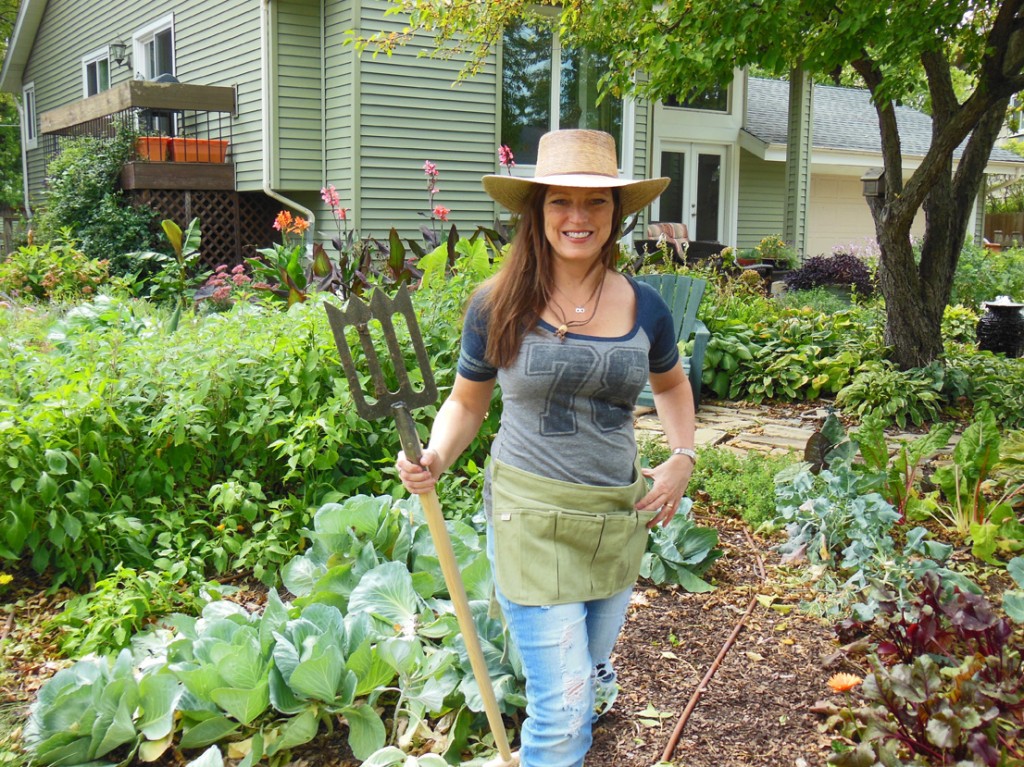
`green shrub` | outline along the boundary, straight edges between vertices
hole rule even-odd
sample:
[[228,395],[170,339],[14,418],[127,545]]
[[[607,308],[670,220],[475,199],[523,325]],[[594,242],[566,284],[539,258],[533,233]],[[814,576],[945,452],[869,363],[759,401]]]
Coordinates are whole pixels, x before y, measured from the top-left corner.
[[800,309],[806,308],[826,315],[850,309],[850,302],[848,297],[844,297],[824,286],[820,286],[805,290],[787,290],[774,299],[781,308]]
[[69,229],[89,258],[109,260],[112,275],[121,275],[140,270],[140,265],[133,254],[149,248],[155,234],[153,210],[145,206],[131,204],[118,188],[118,180],[123,164],[133,155],[134,135],[129,130],[119,130],[113,139],[78,137],[61,139],[61,150],[47,166],[48,191],[45,208],[37,218],[38,236],[47,239],[56,238],[65,228]]
[[836,404],[861,418],[869,413],[895,423],[904,428],[909,421],[918,426],[937,419],[946,401],[943,393],[945,370],[941,363],[934,363],[925,368],[900,371],[885,361],[871,361],[836,395]]
[[740,516],[751,527],[756,528],[766,523],[771,524],[777,517],[775,503],[774,478],[776,474],[796,460],[793,456],[773,456],[752,452],[742,455],[727,448],[713,447],[701,449],[690,483],[689,492],[692,496],[702,492],[715,509]]
[[994,300],[997,296],[1006,295],[1018,300],[1024,300],[1024,249],[1016,248],[995,252],[967,243],[962,250],[954,277],[950,301],[951,305],[961,304],[980,311],[982,302]]
[[201,598],[197,584],[178,583],[169,571],[155,572],[138,571],[122,567],[108,577],[98,581],[91,592],[73,597],[64,607],[63,611],[47,621],[46,628],[58,630],[58,642],[65,657],[80,657],[93,652],[105,654],[127,647],[133,634],[137,633],[156,618],[176,612],[199,614],[202,605],[214,598],[209,594]]
[[[272,580],[277,566],[291,556],[312,510],[330,494],[401,492],[392,468],[399,441],[391,418],[368,423],[356,415],[320,298],[280,313],[242,302],[227,312],[202,316],[185,314],[171,341],[160,329],[168,326],[168,312],[129,311],[124,303],[105,298],[48,326],[26,324],[1,313],[3,327],[16,333],[0,337],[0,484],[13,492],[0,495],[0,558],[16,560],[28,555],[39,572],[52,566],[56,581],[82,584],[107,575],[116,564],[135,569],[158,566],[176,576],[252,568],[256,576]],[[468,269],[434,288],[413,293],[442,401],[452,386],[464,303],[477,278]],[[493,407],[480,433],[456,467],[482,466],[501,412]],[[424,437],[437,406],[415,413]],[[466,489],[468,505],[476,491]]]
[[108,264],[106,260],[88,259],[76,246],[66,230],[62,239],[43,245],[28,245],[20,247],[0,263],[0,292],[16,298],[26,298],[40,300],[66,300],[95,293],[96,289],[108,281]]

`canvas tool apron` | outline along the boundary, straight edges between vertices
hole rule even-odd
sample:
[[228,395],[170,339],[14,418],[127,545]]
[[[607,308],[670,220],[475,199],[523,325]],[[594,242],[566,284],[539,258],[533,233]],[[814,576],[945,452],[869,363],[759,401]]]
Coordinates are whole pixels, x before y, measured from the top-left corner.
[[647,493],[647,484],[637,465],[634,471],[635,481],[629,485],[610,487],[583,485],[542,477],[491,459],[491,476],[496,582],[502,593],[513,602],[524,605],[548,605],[602,599],[632,587],[638,576],[648,537],[647,525],[659,511],[636,511],[635,504]]

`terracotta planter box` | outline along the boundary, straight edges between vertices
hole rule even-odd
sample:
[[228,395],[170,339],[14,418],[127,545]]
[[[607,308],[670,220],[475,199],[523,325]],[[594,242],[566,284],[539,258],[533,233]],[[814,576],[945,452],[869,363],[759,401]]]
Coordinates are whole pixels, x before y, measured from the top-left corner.
[[170,160],[177,162],[207,162],[221,163],[225,161],[228,144],[227,140],[213,139],[173,138],[171,142]]
[[145,136],[136,138],[136,153],[139,160],[163,162],[168,160],[170,151],[170,144],[171,140],[169,137],[157,136],[147,137]]

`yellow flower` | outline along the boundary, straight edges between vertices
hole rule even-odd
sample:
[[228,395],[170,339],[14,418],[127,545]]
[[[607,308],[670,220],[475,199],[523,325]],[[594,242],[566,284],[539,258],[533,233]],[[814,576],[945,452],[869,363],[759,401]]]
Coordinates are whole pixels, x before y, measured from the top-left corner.
[[13,576],[7,573],[0,572],[0,586],[5,585],[13,581]]
[[827,682],[828,686],[835,692],[847,692],[863,682],[862,678],[854,674],[844,672],[833,675]]

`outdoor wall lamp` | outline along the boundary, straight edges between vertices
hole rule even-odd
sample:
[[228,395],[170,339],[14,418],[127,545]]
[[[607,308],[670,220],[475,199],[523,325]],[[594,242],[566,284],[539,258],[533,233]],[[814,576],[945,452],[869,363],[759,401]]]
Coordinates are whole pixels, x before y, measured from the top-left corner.
[[130,67],[131,65],[131,57],[124,42],[118,41],[108,44],[108,52],[109,58],[119,65],[125,64]]

